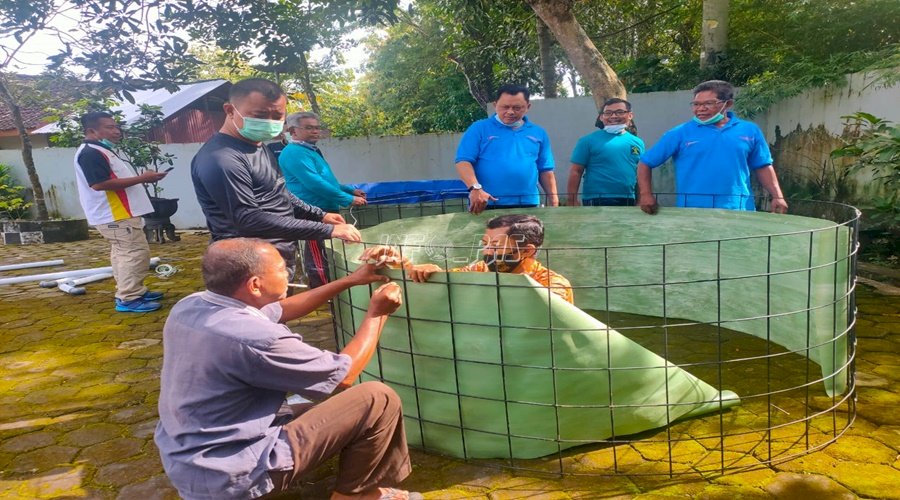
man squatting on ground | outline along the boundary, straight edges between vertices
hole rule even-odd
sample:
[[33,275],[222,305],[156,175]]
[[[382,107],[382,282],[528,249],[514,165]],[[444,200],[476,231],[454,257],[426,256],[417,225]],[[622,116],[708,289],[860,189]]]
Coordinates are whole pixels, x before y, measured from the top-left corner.
[[[278,163],[286,181],[287,189],[298,198],[327,212],[338,213],[341,207],[366,205],[366,196],[364,192],[351,186],[340,184],[336,178],[317,143],[320,138],[321,127],[317,114],[309,112],[299,112],[288,115],[284,126],[289,136],[289,142],[282,150],[278,158]],[[323,239],[308,239],[304,248],[304,268],[310,288],[315,288],[329,281],[327,258]]]
[[[166,473],[185,499],[232,499],[254,498],[286,490],[301,476],[335,455],[341,455],[333,499],[422,499],[420,494],[389,488],[407,477],[411,469],[403,425],[401,402],[394,391],[378,381],[352,385],[373,355],[387,317],[403,303],[399,285],[386,282],[373,293],[367,312],[357,332],[340,354],[324,351],[307,344],[282,323],[306,315],[348,287],[389,280],[377,274],[375,265],[363,264],[352,274],[313,290],[287,298],[288,270],[276,247],[259,239],[234,238],[211,243],[202,260],[202,274],[207,290],[186,297],[173,307],[163,330],[164,349],[158,422],[155,437]],[[315,402],[288,406],[284,399],[289,391]]]
[[276,83],[260,78],[250,78],[236,83],[229,91],[229,100],[223,107],[227,117],[220,131],[201,147],[191,163],[191,172],[195,193],[206,218],[212,241],[240,237],[258,237],[272,243],[286,261],[289,274],[293,279],[298,248],[297,240],[336,238],[352,242],[361,241],[360,233],[337,213],[327,213],[298,199],[285,188],[284,180],[273,154],[263,143],[277,136],[282,132],[286,109],[286,95]]
[[150,249],[143,230],[144,222],[141,216],[154,211],[143,184],[156,182],[164,178],[167,174],[148,170],[136,176],[134,170],[113,152],[114,145],[122,139],[121,129],[111,114],[104,112],[90,112],[81,117],[85,140],[76,151],[74,165],[80,202],[89,224],[95,227],[110,244],[110,261],[116,283],[115,310],[122,312],[147,312],[159,309],[162,305],[157,301],[163,297],[163,293],[149,291],[143,283],[149,271]]
[[[497,272],[519,274],[525,274],[567,301],[574,304],[573,292],[569,281],[564,277],[543,266],[537,259],[536,255],[544,239],[543,223],[537,217],[521,214],[510,214],[489,219],[482,241],[482,259],[465,266],[450,269],[450,272]],[[398,249],[387,246],[376,246],[365,250],[360,258],[364,262],[374,262],[401,263],[410,277],[417,282],[425,282],[433,273],[445,271],[435,264],[414,264],[402,256]]]

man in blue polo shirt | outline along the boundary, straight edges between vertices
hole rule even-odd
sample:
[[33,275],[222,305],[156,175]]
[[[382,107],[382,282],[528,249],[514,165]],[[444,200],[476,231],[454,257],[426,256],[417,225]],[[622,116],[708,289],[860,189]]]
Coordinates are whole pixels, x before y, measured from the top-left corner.
[[719,208],[754,211],[755,207],[749,172],[754,171],[759,182],[772,198],[771,212],[786,213],[788,206],[785,201],[777,179],[768,145],[760,129],[753,123],[739,119],[730,109],[734,102],[734,90],[730,82],[711,80],[694,87],[692,103],[693,120],[679,125],[665,133],[658,143],[641,156],[638,166],[638,181],[640,193],[640,207],[645,213],[655,214],[659,206],[652,192],[652,169],[664,164],[670,157],[675,159],[677,207]]
[[644,142],[626,130],[633,117],[630,102],[619,98],[611,98],[604,102],[597,124],[601,129],[579,139],[572,153],[567,190],[570,206],[577,206],[581,204],[578,195],[581,182],[584,176],[584,185],[581,195],[584,206],[633,206],[635,201],[636,167],[639,157],[644,151]]
[[504,85],[499,87],[494,116],[474,122],[464,134],[458,147],[455,161],[458,174],[469,190],[470,211],[477,215],[487,208],[516,208],[537,206],[541,201],[537,185],[540,183],[547,197],[547,206],[559,206],[553,160],[549,138],[545,130],[529,121],[526,115],[530,108],[528,88],[516,85]]

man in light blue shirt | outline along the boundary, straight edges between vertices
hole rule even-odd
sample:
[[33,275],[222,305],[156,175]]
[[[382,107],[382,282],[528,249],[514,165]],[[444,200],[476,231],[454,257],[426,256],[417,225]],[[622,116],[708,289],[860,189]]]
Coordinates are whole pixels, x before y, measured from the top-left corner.
[[694,87],[691,105],[694,116],[692,121],[686,122],[668,131],[652,148],[642,155],[638,167],[638,178],[641,210],[649,214],[657,213],[658,205],[652,190],[652,169],[658,167],[672,157],[675,162],[677,206],[686,207],[719,208],[738,210],[755,210],[754,196],[750,185],[750,172],[754,172],[759,182],[771,197],[771,212],[786,213],[788,207],[778,182],[768,145],[760,129],[753,123],[739,119],[730,109],[734,102],[734,88],[726,81],[711,80]]
[[[640,155],[644,150],[644,142],[626,129],[633,117],[630,102],[619,98],[609,98],[604,104],[598,119],[598,125],[601,129],[579,139],[571,155],[571,163],[567,189],[570,207],[582,204],[592,206],[633,206],[635,201],[636,167]],[[583,176],[584,184],[580,201],[578,194]]]
[[[311,205],[317,206],[328,213],[339,213],[341,207],[366,204],[366,193],[347,185],[340,184],[318,146],[321,128],[318,115],[310,112],[298,112],[287,115],[285,127],[289,135],[289,143],[283,148],[278,156],[278,162],[285,179],[288,190],[298,198]],[[328,262],[325,252],[324,239],[306,239],[303,262],[309,288],[315,288],[329,281],[328,272]]]
[[525,116],[531,107],[528,88],[516,85],[503,85],[498,90],[498,96],[495,105],[496,113],[490,117],[473,123],[465,132],[458,147],[455,161],[458,174],[469,190],[470,211],[477,215],[487,208],[509,208],[532,207],[540,205],[539,182],[545,193],[547,206],[559,206],[553,160],[549,138],[544,129],[530,122]]
[[[283,258],[272,244],[257,239],[235,238],[212,242],[200,263],[207,290],[184,298],[172,309],[163,331],[164,350],[159,401],[159,422],[154,436],[166,473],[181,497],[190,500],[246,499],[286,490],[304,474],[335,455],[341,455],[333,499],[374,498],[396,493],[398,498],[423,498],[419,495],[390,489],[404,479],[411,471],[404,431],[401,403],[395,392],[380,382],[353,384],[374,353],[386,319],[403,303],[399,285],[386,282],[374,292],[357,332],[340,353],[328,352],[307,344],[282,323],[309,313],[348,287],[387,281],[368,263],[348,276],[317,289],[287,298],[288,272]],[[286,405],[287,392],[298,394],[314,403]]]

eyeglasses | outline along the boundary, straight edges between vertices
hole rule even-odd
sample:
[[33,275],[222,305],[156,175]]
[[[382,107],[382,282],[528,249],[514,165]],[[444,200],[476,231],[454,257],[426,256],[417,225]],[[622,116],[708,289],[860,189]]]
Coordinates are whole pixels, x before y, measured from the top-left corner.
[[299,127],[305,130],[310,130],[308,131],[317,130],[321,130],[321,126],[315,125],[305,125],[307,126]]
[[605,111],[601,113],[602,116],[607,117],[622,117],[629,113],[629,111],[625,110],[616,110],[614,111]]
[[523,111],[528,108],[526,106],[516,105],[514,106],[498,106],[496,109],[501,112],[512,111],[516,113],[519,113]]
[[694,101],[690,102],[691,108],[710,108],[722,104],[728,101],[722,100],[715,100],[715,101],[694,102]]

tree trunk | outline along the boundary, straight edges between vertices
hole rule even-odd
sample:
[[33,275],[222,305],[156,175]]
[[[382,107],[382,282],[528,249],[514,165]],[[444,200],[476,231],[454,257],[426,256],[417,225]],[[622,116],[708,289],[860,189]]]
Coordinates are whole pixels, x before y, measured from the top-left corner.
[[48,220],[49,218],[44,196],[44,192],[34,163],[32,152],[33,148],[19,107],[14,97],[10,91],[5,80],[0,77],[0,98],[10,110],[12,118],[22,143],[22,156],[32,189],[38,220]]
[[541,76],[543,88],[543,94],[545,98],[558,98],[557,86],[558,80],[556,72],[556,62],[552,54],[551,50],[553,42],[552,34],[546,24],[538,17],[536,17],[537,36],[539,49],[541,70]]
[[729,0],[703,0],[702,17],[702,44],[700,58],[700,69],[714,69],[725,57],[728,39]]
[[456,65],[458,70],[462,73],[466,80],[468,89],[470,94],[477,102],[483,111],[487,112],[488,106],[493,100],[493,89],[489,88],[489,84],[480,83],[480,81],[492,81],[493,75],[490,68],[480,67],[481,71],[480,74],[471,74],[471,72],[455,55],[451,54],[447,58]]
[[612,97],[626,98],[626,91],[616,74],[590,39],[575,17],[573,11],[574,0],[525,0],[549,28],[575,68],[591,90],[597,109],[601,109],[604,101]]
[[308,61],[306,53],[302,52],[299,54],[300,66],[300,77],[302,85],[309,101],[313,112],[320,116],[321,116],[319,105],[317,101],[317,97],[312,83]]

